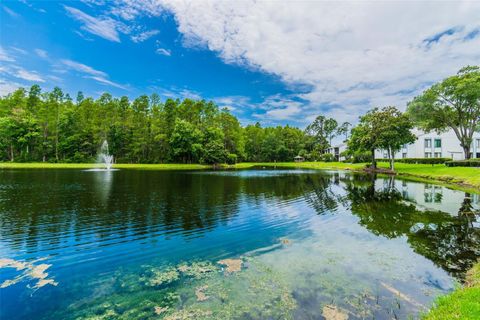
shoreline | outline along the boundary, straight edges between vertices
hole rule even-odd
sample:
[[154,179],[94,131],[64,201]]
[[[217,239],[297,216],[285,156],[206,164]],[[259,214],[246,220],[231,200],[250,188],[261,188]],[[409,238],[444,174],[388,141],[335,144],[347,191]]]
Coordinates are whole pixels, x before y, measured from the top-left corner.
[[[480,193],[480,168],[472,167],[448,167],[440,165],[406,164],[400,163],[396,164],[395,176],[407,180],[428,183],[432,183],[467,192]],[[230,169],[250,169],[256,167],[265,167],[296,168],[318,170],[345,170],[360,173],[369,173],[364,170],[366,163],[360,163],[355,164],[339,162],[302,162],[298,163],[292,162],[245,162],[232,165],[225,164],[216,167],[212,165],[191,164],[115,164],[111,167],[117,169],[140,170],[176,170],[180,171],[187,170]],[[2,162],[0,165],[0,170],[21,169],[86,169],[103,168],[101,164],[90,163],[18,163]],[[381,169],[386,169],[389,163],[379,162],[378,164],[380,169],[377,175],[388,175]]]

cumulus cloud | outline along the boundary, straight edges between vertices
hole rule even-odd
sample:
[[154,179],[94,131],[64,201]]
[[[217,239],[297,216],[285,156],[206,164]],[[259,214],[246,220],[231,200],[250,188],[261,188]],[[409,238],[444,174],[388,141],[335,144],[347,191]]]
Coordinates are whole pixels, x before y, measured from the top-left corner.
[[273,108],[269,115],[281,119],[308,119],[319,113],[339,116],[350,121],[374,105],[396,105],[402,108],[408,100],[432,83],[454,73],[467,64],[478,64],[480,60],[480,25],[478,21],[480,2],[334,2],[214,1],[204,2],[151,0],[147,1],[117,0],[115,8],[129,13],[123,17],[132,20],[143,15],[160,16],[166,11],[173,14],[183,37],[183,45],[204,48],[215,52],[227,63],[241,65],[279,76],[286,84],[301,84],[311,88],[306,92],[299,92],[296,98],[304,100],[302,104]]

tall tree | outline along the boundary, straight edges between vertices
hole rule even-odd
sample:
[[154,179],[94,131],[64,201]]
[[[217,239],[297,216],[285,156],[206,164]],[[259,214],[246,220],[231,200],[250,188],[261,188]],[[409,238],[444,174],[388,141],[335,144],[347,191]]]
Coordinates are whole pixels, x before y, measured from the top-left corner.
[[390,169],[394,171],[394,165],[395,153],[401,149],[403,145],[412,143],[416,140],[416,136],[411,131],[413,128],[413,124],[409,117],[406,114],[402,113],[396,108],[392,106],[389,106],[377,111],[374,114],[376,123],[381,127],[381,131],[378,137],[379,141],[379,147],[387,151],[390,161]]
[[389,106],[381,109],[375,108],[371,110],[361,117],[358,125],[352,129],[352,133],[348,143],[349,151],[356,152],[370,151],[372,158],[372,167],[376,169],[375,149],[384,149],[388,151],[390,162],[390,168],[394,171],[394,157],[396,152],[405,144],[413,142],[416,138],[411,132],[413,125],[407,116],[399,111],[394,107]]
[[312,138],[314,143],[313,148],[321,151],[322,152],[326,149],[331,145],[331,141],[335,134],[338,124],[336,120],[331,118],[327,118],[321,114],[309,125],[305,128],[305,133]]
[[419,96],[414,98],[408,105],[407,111],[409,115],[419,127],[427,131],[434,130],[438,132],[444,131],[450,128],[454,131],[464,152],[466,160],[470,158],[470,148],[474,132],[479,130],[480,116],[480,68],[477,66],[470,66],[461,69],[456,75],[449,77],[433,86],[425,91]]

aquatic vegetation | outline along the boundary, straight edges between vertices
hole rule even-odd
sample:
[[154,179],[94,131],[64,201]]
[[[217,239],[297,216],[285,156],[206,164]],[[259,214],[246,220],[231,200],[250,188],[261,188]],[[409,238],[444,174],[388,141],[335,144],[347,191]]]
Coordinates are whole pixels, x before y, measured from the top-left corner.
[[225,265],[226,267],[226,272],[229,273],[233,273],[241,271],[242,267],[242,260],[240,259],[225,259],[218,261],[218,264]]
[[151,286],[159,286],[171,283],[179,279],[180,275],[177,269],[175,268],[170,268],[165,271],[163,271],[155,269],[151,270],[153,272],[153,276],[147,280],[147,284]]
[[396,289],[390,285],[383,282],[381,282],[381,285],[386,289],[400,298],[405,301],[417,307],[422,307],[422,305],[405,294]]
[[325,305],[322,310],[322,316],[327,320],[347,320],[348,318],[348,313],[347,313],[336,306],[332,305]]
[[200,262],[193,262],[190,264],[182,264],[177,267],[177,270],[187,277],[192,277],[198,279],[202,278],[214,272],[218,271],[219,268],[210,262],[208,261],[202,261]]
[[187,309],[183,310],[177,311],[165,317],[164,320],[182,320],[199,319],[197,320],[206,319],[211,319],[212,313],[211,311],[198,309]]
[[159,315],[168,311],[170,309],[166,307],[155,306],[154,309],[155,314]]
[[20,282],[27,279],[36,280],[35,285],[30,288],[38,289],[47,285],[51,285],[56,286],[59,284],[52,279],[48,279],[49,274],[45,271],[52,265],[48,264],[43,264],[35,265],[34,263],[45,259],[40,259],[30,262],[22,261],[18,261],[11,259],[6,258],[2,258],[0,261],[0,268],[13,268],[17,271],[24,271],[19,275],[14,278],[5,280],[1,285],[0,283],[0,288],[5,288]]
[[205,294],[204,290],[208,289],[208,285],[206,285],[196,288],[195,292],[196,298],[197,296],[197,301],[201,302],[207,300],[208,300],[209,297]]

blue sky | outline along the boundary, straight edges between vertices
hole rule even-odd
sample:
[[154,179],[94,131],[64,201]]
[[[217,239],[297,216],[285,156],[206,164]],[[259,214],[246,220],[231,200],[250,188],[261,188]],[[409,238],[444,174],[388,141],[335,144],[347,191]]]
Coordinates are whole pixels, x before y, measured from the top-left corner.
[[480,25],[478,21],[479,3],[469,2],[374,3],[278,2],[212,2],[202,1],[124,0],[102,1],[86,0],[82,1],[3,1],[0,5],[0,92],[4,95],[20,86],[28,87],[36,82],[48,90],[57,85],[74,96],[78,90],[95,97],[107,90],[115,96],[128,95],[131,99],[141,94],[159,93],[163,97],[184,97],[212,99],[222,106],[229,107],[244,124],[259,121],[266,125],[289,124],[303,127],[320,114],[336,117],[339,122],[346,121],[355,122],[358,116],[373,106],[396,105],[403,110],[407,101],[434,82],[454,73],[467,64],[480,64]]

